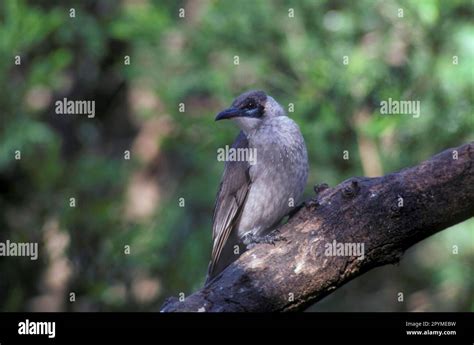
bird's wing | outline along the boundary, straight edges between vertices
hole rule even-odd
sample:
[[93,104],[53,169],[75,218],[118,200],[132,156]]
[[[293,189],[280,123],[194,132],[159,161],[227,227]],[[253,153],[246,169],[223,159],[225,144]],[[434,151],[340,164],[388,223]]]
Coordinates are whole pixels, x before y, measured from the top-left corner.
[[[213,276],[214,271],[221,255],[223,249],[232,231],[235,227],[241,214],[251,183],[249,172],[250,164],[245,161],[227,161],[225,165],[224,171],[217,196],[213,216],[213,247],[211,261],[209,267],[209,276]],[[248,148],[248,141],[243,132],[240,132],[231,148]]]

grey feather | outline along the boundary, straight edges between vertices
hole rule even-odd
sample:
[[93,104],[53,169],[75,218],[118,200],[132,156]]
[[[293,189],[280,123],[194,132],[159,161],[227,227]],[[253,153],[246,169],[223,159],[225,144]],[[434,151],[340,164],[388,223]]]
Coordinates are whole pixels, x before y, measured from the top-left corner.
[[[209,266],[208,274],[211,278],[220,267],[225,265],[225,261],[232,261],[231,259],[225,260],[221,260],[222,251],[237,223],[247,196],[251,183],[249,173],[250,163],[245,161],[227,161],[224,170],[216,200],[213,217],[213,247],[210,265]],[[234,142],[231,148],[248,148],[248,141],[244,133],[241,131]],[[222,262],[222,265],[217,264]]]

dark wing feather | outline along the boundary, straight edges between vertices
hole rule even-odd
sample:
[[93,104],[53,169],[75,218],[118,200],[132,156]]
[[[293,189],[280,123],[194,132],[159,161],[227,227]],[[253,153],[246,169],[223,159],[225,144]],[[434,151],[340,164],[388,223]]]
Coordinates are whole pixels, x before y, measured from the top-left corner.
[[[213,247],[211,260],[208,273],[209,279],[216,274],[215,270],[223,249],[230,235],[237,223],[243,208],[251,183],[249,172],[250,166],[248,162],[234,161],[228,161],[225,165],[224,171],[217,196],[213,216]],[[240,132],[232,147],[235,148],[248,148],[248,141],[243,132]]]

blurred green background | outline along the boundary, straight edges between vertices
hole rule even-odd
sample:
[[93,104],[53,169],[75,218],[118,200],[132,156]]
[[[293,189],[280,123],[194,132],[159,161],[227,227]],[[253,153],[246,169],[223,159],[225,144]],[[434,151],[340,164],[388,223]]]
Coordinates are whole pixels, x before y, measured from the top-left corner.
[[[239,131],[230,123],[214,123],[214,116],[239,94],[250,89],[263,89],[280,102],[302,129],[310,156],[311,169],[306,196],[312,196],[312,185],[325,182],[332,186],[351,176],[376,176],[414,165],[440,151],[474,140],[474,34],[472,1],[191,1],[30,1],[2,0],[0,4],[0,217],[0,241],[39,242],[40,257],[36,262],[25,258],[0,257],[0,311],[155,311],[169,295],[189,294],[203,284],[211,249],[211,215],[223,164],[216,159],[216,149],[230,143]],[[399,265],[377,268],[348,284],[311,308],[317,311],[474,311],[474,223],[473,218],[426,240],[408,251]],[[96,117],[55,114],[54,102],[65,97],[72,100],[96,100]],[[420,100],[422,116],[380,115],[380,101],[390,98],[397,100]],[[70,197],[76,198],[77,207],[70,207]],[[21,56],[21,65],[15,65],[15,56]],[[21,160],[15,160],[15,151],[21,151]],[[403,302],[398,301],[399,291],[405,296]],[[350,159],[343,159],[343,151],[348,151]],[[458,246],[459,254],[453,254],[453,246]]]

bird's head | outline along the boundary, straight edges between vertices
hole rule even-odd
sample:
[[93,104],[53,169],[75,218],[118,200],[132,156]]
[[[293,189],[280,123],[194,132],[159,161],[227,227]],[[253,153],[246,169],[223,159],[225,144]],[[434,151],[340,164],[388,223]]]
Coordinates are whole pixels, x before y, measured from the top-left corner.
[[287,115],[283,109],[273,98],[262,91],[249,91],[237,97],[229,108],[219,113],[215,120],[231,119],[235,121],[242,130],[247,133],[259,127],[265,121],[274,117]]

